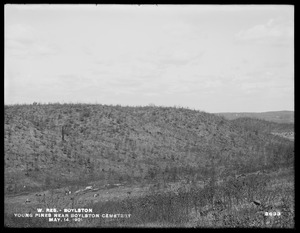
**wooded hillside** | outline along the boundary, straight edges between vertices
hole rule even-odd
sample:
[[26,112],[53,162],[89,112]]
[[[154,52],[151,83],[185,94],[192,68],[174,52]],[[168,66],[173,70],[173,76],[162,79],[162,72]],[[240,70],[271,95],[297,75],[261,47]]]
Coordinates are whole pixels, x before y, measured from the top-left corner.
[[93,180],[144,182],[152,182],[159,179],[172,180],[177,180],[184,176],[206,176],[212,171],[211,167],[217,167],[218,176],[223,176],[227,174],[255,170],[265,167],[271,167],[282,166],[293,163],[294,149],[293,142],[278,136],[273,135],[266,131],[264,127],[249,127],[249,120],[230,121],[221,116],[184,108],[158,107],[153,106],[141,107],[130,107],[82,104],[54,104],[38,105],[19,105],[5,106],[5,177],[6,185],[11,192],[19,192],[25,184],[30,190],[52,186],[61,186],[75,182],[86,183]]

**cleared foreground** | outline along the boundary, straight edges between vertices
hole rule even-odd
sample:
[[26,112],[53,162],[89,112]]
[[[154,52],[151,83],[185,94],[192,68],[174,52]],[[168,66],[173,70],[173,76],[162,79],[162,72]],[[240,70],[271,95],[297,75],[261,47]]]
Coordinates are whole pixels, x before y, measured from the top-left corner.
[[[139,185],[121,186],[110,188],[101,188],[96,191],[89,191],[75,195],[66,196],[63,190],[44,191],[46,196],[45,201],[33,193],[28,195],[5,197],[5,222],[7,226],[22,227],[26,226],[35,227],[132,227],[249,227],[293,228],[294,224],[294,173],[290,168],[256,175],[247,175],[243,180],[231,178],[221,181],[213,188],[208,184],[203,187],[203,183],[199,182],[192,184],[184,184],[184,182],[170,183],[157,187],[150,185],[141,186]],[[19,218],[13,217],[12,213],[37,213],[37,208],[54,208],[58,209],[67,208],[75,209],[82,208],[89,208],[93,210],[93,214],[99,214],[101,218],[84,218],[80,221],[62,222],[49,222],[47,218]],[[121,217],[113,218],[108,217],[108,214],[131,214],[130,218]],[[265,216],[265,213],[280,213],[280,216]],[[214,201],[210,198],[214,192]],[[264,184],[263,180],[268,180]],[[95,197],[95,193],[100,195]],[[30,199],[30,203],[25,202]],[[254,203],[259,202],[259,206]]]

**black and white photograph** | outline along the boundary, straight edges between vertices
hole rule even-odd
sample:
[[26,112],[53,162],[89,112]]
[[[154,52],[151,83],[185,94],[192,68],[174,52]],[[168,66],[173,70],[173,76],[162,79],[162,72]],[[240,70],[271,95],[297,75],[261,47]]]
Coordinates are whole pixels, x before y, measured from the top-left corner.
[[294,5],[221,5],[112,4],[5,4],[4,9],[4,228],[242,228],[295,228],[294,107],[295,103],[294,74]]

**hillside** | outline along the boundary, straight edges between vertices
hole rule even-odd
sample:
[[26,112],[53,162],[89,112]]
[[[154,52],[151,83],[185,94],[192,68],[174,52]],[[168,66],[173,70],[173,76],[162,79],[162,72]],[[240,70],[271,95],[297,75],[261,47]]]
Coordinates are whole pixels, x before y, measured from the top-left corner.
[[266,132],[245,127],[237,122],[227,120],[220,116],[203,112],[181,108],[153,107],[130,107],[78,104],[50,104],[46,105],[21,105],[5,106],[5,184],[7,193],[17,193],[23,191],[30,191],[80,183],[85,184],[94,180],[124,182],[152,182],[159,179],[170,180],[177,180],[184,176],[191,176],[195,174],[204,176],[212,172],[212,168],[218,167],[216,175],[220,176],[234,172],[258,169],[264,167],[282,166],[293,163],[294,149],[293,142]]
[[259,119],[251,118],[246,118],[243,117],[232,120],[232,122],[235,124],[245,128],[248,130],[260,131],[265,133],[269,133],[293,140],[294,140],[294,124],[290,123],[278,123]]
[[218,115],[223,116],[227,119],[231,120],[243,117],[254,118],[280,123],[294,123],[294,112],[292,111],[271,111],[269,112],[263,112],[259,113],[249,112],[237,112],[231,113],[233,112],[223,113],[215,113]]

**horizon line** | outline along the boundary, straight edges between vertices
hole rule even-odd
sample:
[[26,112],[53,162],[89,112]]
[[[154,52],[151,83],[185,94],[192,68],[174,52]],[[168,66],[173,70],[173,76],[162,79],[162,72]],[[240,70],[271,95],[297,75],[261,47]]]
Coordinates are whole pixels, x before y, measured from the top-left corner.
[[177,105],[176,104],[172,106],[171,105],[165,106],[167,105],[157,105],[153,103],[150,103],[146,105],[133,105],[115,104],[111,104],[94,102],[47,102],[49,103],[43,102],[35,102],[35,101],[31,103],[9,103],[11,104],[4,103],[4,106],[26,105],[35,105],[33,104],[40,105],[51,105],[55,104],[64,105],[77,105],[75,104],[82,105],[104,105],[108,106],[135,107],[151,107],[172,108],[183,108],[191,110],[201,111],[208,112],[214,114],[235,113],[258,113],[279,112],[294,112],[294,110],[285,110],[287,109],[281,110],[276,110],[256,111],[220,111],[222,112],[216,111],[210,112],[210,111],[199,109],[193,107]]

